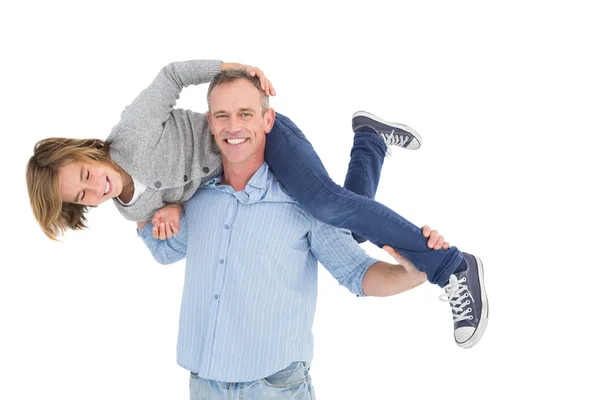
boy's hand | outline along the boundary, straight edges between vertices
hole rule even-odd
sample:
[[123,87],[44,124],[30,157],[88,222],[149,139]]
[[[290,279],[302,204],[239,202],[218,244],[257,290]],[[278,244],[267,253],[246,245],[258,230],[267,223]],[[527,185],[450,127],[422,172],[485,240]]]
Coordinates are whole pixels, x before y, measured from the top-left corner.
[[179,233],[180,225],[180,216],[183,210],[182,204],[177,203],[172,204],[167,204],[156,212],[153,217],[152,220],[153,225],[152,234],[154,238],[164,240],[173,236]]
[[251,76],[257,76],[260,82],[261,88],[266,96],[275,96],[276,94],[275,90],[271,82],[266,77],[263,71],[259,68],[243,64],[235,63],[221,63],[221,70],[230,69],[240,69],[244,70]]

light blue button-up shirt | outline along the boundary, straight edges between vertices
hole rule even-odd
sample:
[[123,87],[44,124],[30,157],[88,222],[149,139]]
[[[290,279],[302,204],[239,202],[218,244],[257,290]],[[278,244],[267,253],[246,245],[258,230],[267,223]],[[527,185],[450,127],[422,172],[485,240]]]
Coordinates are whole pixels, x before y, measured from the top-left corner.
[[268,168],[264,163],[251,179],[244,190],[236,192],[230,185],[220,185],[220,177],[206,182],[184,206],[180,234],[169,240],[163,241],[152,239],[151,222],[139,233],[157,261],[167,264],[187,257],[177,350],[178,364],[204,378],[226,382],[253,381],[273,374],[295,361],[312,362],[313,344],[312,327],[317,299],[317,260],[343,285],[353,293],[363,297],[362,280],[367,269],[377,261],[367,255],[353,239],[350,232],[321,223],[306,212],[289,196]]

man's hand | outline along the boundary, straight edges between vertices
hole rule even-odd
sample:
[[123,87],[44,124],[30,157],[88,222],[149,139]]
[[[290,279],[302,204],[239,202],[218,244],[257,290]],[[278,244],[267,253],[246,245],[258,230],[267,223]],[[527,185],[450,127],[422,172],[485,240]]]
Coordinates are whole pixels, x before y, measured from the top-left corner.
[[429,238],[428,245],[429,248],[433,248],[434,250],[438,250],[442,248],[448,250],[451,246],[449,243],[444,241],[444,237],[435,230],[431,230],[429,226],[426,225],[422,227],[422,231],[425,238]]
[[386,245],[382,248],[395,259],[401,267],[402,265],[409,275],[418,275],[422,278],[422,282],[426,281],[426,275],[415,268],[413,264],[400,254],[391,247]]
[[261,87],[264,92],[267,96],[275,96],[276,94],[275,90],[270,81],[266,77],[263,71],[259,68],[243,64],[235,63],[221,63],[221,70],[232,69],[240,69],[244,70],[251,76],[257,76],[259,79]]
[[363,280],[363,292],[368,296],[385,297],[401,293],[411,289],[427,281],[427,275],[415,268],[413,264],[386,244],[383,248],[399,263],[397,265],[381,261],[374,264],[366,271]]
[[177,203],[172,204],[167,204],[155,213],[152,219],[153,226],[152,234],[154,238],[164,240],[171,237],[179,232],[180,226],[180,216],[183,210],[182,204]]

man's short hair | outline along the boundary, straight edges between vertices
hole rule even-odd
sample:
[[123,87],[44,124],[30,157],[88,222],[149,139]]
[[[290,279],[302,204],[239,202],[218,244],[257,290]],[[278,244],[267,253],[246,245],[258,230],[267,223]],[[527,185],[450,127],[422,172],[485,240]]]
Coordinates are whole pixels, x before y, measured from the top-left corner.
[[210,96],[213,90],[217,85],[229,83],[236,81],[240,79],[245,79],[254,85],[260,93],[260,98],[263,115],[269,108],[269,98],[261,88],[258,77],[249,75],[246,70],[238,69],[228,69],[219,72],[210,83],[207,94],[207,100],[210,109]]

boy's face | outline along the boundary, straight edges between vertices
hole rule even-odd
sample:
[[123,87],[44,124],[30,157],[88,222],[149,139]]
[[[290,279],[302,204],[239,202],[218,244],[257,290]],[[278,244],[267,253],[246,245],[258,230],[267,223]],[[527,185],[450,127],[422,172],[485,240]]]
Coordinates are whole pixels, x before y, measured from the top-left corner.
[[120,173],[109,166],[99,162],[90,160],[88,161],[75,161],[59,168],[58,172],[61,197],[63,202],[78,204],[89,206],[96,206],[104,202],[109,199],[119,196],[123,189],[123,181]]

